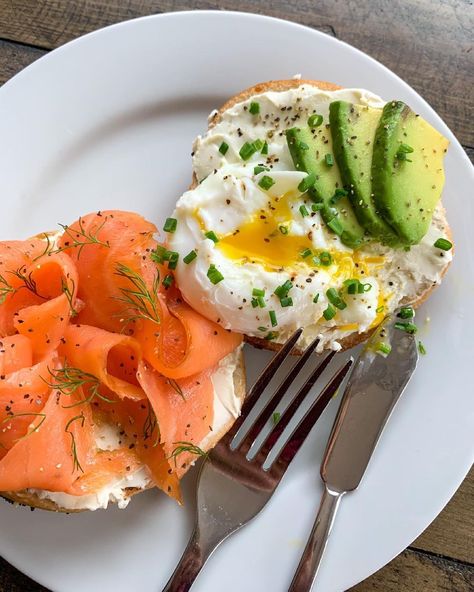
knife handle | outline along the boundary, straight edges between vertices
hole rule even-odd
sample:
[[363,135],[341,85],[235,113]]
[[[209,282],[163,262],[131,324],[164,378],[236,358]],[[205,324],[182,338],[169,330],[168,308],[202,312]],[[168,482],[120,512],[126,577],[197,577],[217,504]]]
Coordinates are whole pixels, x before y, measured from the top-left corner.
[[316,577],[331,531],[336,513],[343,493],[331,491],[326,485],[311,533],[294,577],[290,586],[288,592],[309,592]]

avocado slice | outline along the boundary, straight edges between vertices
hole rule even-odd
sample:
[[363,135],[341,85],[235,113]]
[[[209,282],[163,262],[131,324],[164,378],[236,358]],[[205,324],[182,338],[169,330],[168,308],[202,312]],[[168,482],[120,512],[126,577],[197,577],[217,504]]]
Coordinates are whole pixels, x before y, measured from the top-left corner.
[[429,229],[434,209],[440,199],[444,183],[443,160],[449,141],[401,101],[391,101],[385,105],[375,135],[372,162],[372,189],[375,206],[387,222],[394,228],[404,245],[418,244]]
[[370,234],[385,244],[395,245],[400,242],[394,229],[389,226],[377,211],[372,196],[371,166],[372,162],[372,153],[375,134],[383,110],[366,106],[353,104],[345,101],[335,101],[330,104],[329,109],[330,126],[334,147],[334,154],[341,173],[342,180],[349,193],[349,198],[359,222]]
[[288,146],[296,169],[314,175],[314,185],[308,189],[309,196],[316,203],[321,204],[321,216],[331,230],[340,236],[342,242],[353,249],[361,245],[364,240],[364,230],[357,220],[344,189],[338,166],[334,161],[331,133],[328,125],[323,124],[317,127],[293,128],[287,130],[286,134]]

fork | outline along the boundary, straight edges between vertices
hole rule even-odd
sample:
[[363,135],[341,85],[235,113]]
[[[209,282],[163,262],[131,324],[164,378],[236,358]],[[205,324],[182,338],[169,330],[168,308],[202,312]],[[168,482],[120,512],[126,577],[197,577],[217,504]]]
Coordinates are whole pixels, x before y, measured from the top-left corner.
[[248,454],[262,430],[268,423],[279,403],[314,351],[318,343],[318,338],[310,344],[279,385],[268,402],[259,413],[242,440],[236,446],[233,441],[255,404],[299,339],[303,329],[298,329],[270,361],[246,396],[240,416],[231,428],[204,460],[199,473],[197,491],[197,514],[194,530],[181,559],[163,592],[188,592],[207,560],[220,543],[255,517],[269,501],[290,464],[314,425],[345,378],[353,362],[352,357],[335,372],[330,380],[291,433],[269,467],[263,468],[274,445],[283,433],[308,393],[334,357],[335,352],[330,352],[318,363],[264,440],[255,456],[249,459]]

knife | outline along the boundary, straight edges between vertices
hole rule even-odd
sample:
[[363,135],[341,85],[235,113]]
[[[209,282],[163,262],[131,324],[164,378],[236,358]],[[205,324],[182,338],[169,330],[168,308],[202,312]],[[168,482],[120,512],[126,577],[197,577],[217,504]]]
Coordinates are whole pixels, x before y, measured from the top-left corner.
[[[366,346],[357,361],[347,384],[325,451],[320,471],[325,488],[314,524],[307,544],[288,592],[309,592],[316,577],[331,531],[336,513],[343,495],[357,488],[363,477],[384,427],[415,369],[418,359],[418,351],[414,335],[394,326],[397,322],[400,328],[400,320],[395,313],[384,320]],[[387,350],[387,344],[391,344],[391,352],[385,357],[377,353],[380,349]]]

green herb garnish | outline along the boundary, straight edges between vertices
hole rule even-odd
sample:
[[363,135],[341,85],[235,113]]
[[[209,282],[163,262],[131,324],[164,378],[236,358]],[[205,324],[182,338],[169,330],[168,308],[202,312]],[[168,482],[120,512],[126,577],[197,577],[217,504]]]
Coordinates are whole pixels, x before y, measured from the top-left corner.
[[177,219],[173,218],[167,218],[163,227],[164,232],[174,233],[176,231],[177,227]]

